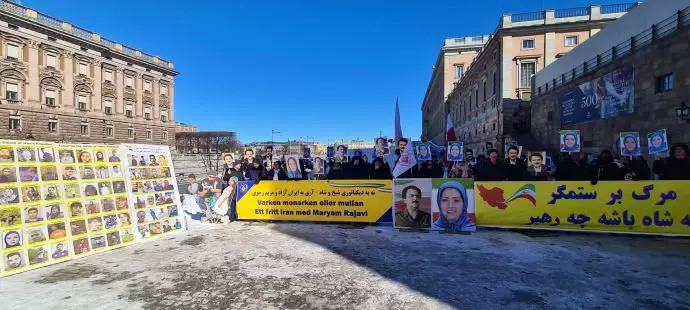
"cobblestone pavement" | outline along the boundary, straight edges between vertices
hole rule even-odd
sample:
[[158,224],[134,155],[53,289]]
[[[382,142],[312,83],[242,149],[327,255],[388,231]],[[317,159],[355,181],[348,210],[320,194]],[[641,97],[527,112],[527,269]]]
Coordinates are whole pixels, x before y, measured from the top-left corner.
[[389,227],[356,228],[334,224],[260,223],[235,223],[227,225],[211,225],[142,243],[0,279],[0,309],[329,309],[334,308],[357,309],[517,309],[616,308],[690,309],[690,239],[618,235],[482,230],[471,235],[407,232],[398,232]]

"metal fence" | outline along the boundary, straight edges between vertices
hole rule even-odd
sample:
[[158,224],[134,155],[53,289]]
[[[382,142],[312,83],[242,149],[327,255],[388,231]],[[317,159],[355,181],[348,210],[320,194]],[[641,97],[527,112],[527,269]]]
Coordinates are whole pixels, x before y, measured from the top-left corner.
[[590,8],[588,7],[577,7],[579,8],[575,8],[563,9],[555,10],[555,18],[564,18],[568,17],[585,16],[590,14]]
[[623,4],[618,4],[602,5],[600,8],[600,13],[602,14],[621,13],[626,12],[637,5],[637,3],[627,3]]
[[545,14],[544,10],[539,12],[533,12],[516,14],[512,14],[511,17],[511,22],[521,22],[537,20],[542,20],[545,18]]
[[[559,86],[563,85],[586,74],[609,64],[615,60],[631,54],[639,49],[673,33],[683,27],[690,25],[690,6],[673,15],[617,45],[585,61],[580,65],[562,74],[559,78],[554,78],[550,81],[542,85],[534,86],[533,92],[539,95],[544,94],[555,89]],[[617,9],[622,9],[622,7],[617,7]]]

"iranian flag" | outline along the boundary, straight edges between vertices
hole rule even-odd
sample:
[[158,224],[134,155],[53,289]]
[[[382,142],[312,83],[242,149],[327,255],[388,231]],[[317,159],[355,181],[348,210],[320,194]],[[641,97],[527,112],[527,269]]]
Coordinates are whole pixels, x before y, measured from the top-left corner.
[[451,116],[451,115],[449,112],[447,119],[447,127],[446,138],[447,142],[454,141],[458,140],[457,139],[456,135],[454,130],[453,123]]

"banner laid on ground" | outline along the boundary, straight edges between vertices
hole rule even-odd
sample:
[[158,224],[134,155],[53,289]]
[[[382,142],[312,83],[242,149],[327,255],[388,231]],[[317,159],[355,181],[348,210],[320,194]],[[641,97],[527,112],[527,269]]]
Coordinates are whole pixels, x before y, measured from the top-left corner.
[[479,182],[474,184],[476,196],[477,224],[483,226],[603,231],[633,233],[670,234],[690,234],[690,181],[635,181],[619,182],[603,181],[593,185],[589,182]]
[[[124,158],[120,145],[64,144],[8,140],[0,140],[0,221],[1,251],[0,276],[5,276],[73,258],[87,255],[133,243],[137,239],[134,232],[133,221],[135,214],[131,184],[125,182]],[[175,226],[179,199],[175,200],[177,190],[173,188],[151,201],[160,211],[164,206],[173,226]],[[169,179],[175,185],[172,166],[167,173],[168,160],[159,167],[160,180]],[[169,154],[167,147],[156,146],[165,150],[155,154]],[[151,213],[160,219],[161,213]],[[164,221],[160,230],[166,230]],[[182,228],[182,222],[177,227]]]
[[347,222],[390,222],[391,192],[391,180],[311,180],[309,181],[263,181],[256,183],[241,181],[238,186],[237,209],[239,219],[270,220]]
[[412,229],[425,229],[459,231],[475,231],[475,216],[473,179],[442,179],[394,179],[393,184],[393,202],[394,224],[395,228]]

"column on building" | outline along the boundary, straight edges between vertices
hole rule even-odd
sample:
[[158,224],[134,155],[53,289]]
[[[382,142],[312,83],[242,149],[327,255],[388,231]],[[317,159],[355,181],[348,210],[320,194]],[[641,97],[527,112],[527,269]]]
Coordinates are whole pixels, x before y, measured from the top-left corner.
[[91,65],[91,73],[93,83],[92,94],[92,101],[91,103],[94,111],[98,111],[104,113],[103,101],[102,92],[102,59],[96,58]]
[[114,79],[115,91],[117,95],[115,102],[115,108],[116,113],[120,113],[124,116],[125,112],[124,93],[123,95],[124,85],[124,74],[123,69],[118,67],[113,71]]
[[64,86],[63,88],[61,102],[64,106],[72,107],[76,106],[74,94],[74,54],[71,52],[63,52],[61,59],[61,65],[64,75]]
[[41,103],[40,86],[40,63],[43,63],[39,60],[41,56],[40,53],[38,41],[30,40],[27,46],[28,50],[28,59],[25,60],[29,63],[28,70],[28,81],[26,81],[26,85],[25,90],[27,102],[34,106],[38,102],[38,106],[39,108]]

